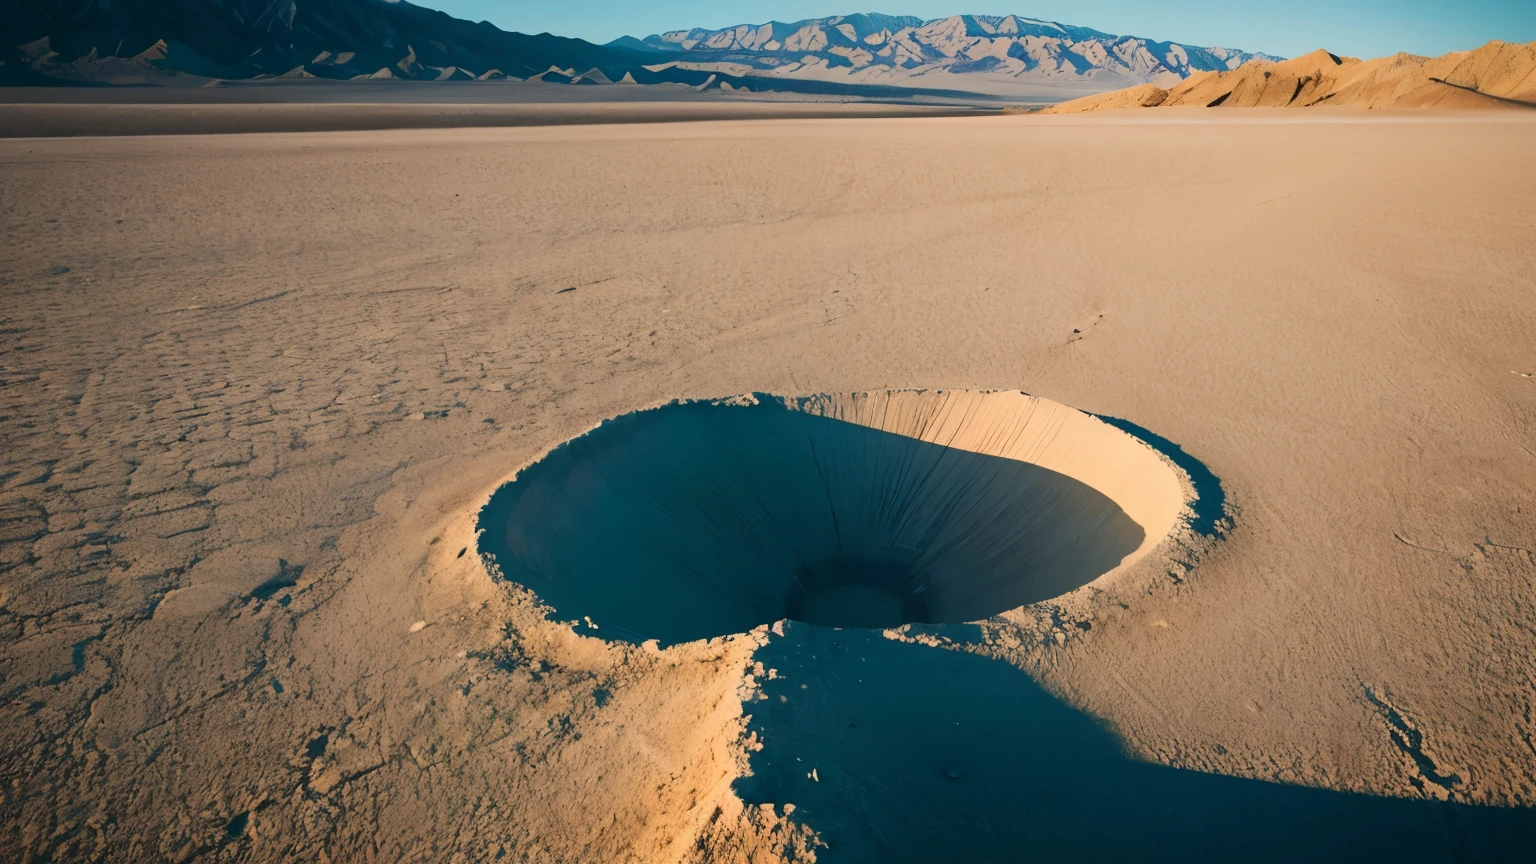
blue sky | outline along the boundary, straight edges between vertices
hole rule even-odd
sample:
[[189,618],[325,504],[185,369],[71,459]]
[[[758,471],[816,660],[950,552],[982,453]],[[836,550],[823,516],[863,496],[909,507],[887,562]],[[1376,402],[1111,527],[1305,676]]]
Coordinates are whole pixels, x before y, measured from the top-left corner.
[[1536,41],[1536,0],[1269,0],[1257,3],[1236,0],[1020,0],[1000,3],[992,0],[716,0],[412,0],[466,19],[489,21],[508,31],[549,32],[603,43],[624,34],[642,37],[654,32],[695,26],[713,28],[772,20],[786,21],[872,11],[932,18],[961,13],[1022,15],[1090,27],[1110,32],[1209,46],[1214,45],[1295,56],[1323,46],[1337,53],[1371,57],[1403,51],[1431,55],[1472,48],[1496,38],[1514,42]]

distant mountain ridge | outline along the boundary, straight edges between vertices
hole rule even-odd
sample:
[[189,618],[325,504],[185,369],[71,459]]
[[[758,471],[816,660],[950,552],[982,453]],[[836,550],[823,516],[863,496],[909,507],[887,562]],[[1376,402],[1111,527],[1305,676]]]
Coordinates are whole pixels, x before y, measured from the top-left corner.
[[1260,54],[1155,41],[1016,16],[963,15],[927,21],[908,16],[865,14],[709,30],[685,30],[599,45],[576,39],[504,31],[487,22],[470,22],[402,0],[0,0],[0,84],[159,84],[215,79],[288,78],[450,80],[511,79],[566,84],[673,84],[705,89],[745,89],[875,98],[1008,98],[1050,103],[1148,81],[1170,86],[1199,70],[1229,69]]
[[8,0],[0,5],[0,31],[11,36],[4,49],[22,50],[22,60],[56,65],[80,62],[88,73],[91,63],[107,57],[135,59],[159,68],[206,77],[242,79],[260,76],[393,77],[431,80],[503,75],[525,78],[559,67],[578,75],[593,67],[617,77],[648,60],[643,53],[544,34],[534,35],[505,32],[486,22],[473,23],[401,0]]
[[953,76],[988,78],[1000,86],[1011,80],[1045,83],[1084,80],[1119,86],[1126,83],[1160,83],[1168,87],[1197,72],[1231,70],[1254,58],[1277,62],[1283,58],[1222,47],[1203,47],[1123,35],[1020,16],[957,15],[933,20],[870,13],[706,30],[696,28],[651,35],[642,40],[627,37],[608,44],[636,49],[647,46],[679,63],[710,64],[735,72],[763,76],[913,85],[942,81],[944,86],[956,86]]

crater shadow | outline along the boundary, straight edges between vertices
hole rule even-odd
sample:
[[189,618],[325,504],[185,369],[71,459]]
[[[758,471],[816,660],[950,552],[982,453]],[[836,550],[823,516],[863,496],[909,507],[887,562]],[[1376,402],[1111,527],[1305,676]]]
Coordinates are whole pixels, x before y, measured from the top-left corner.
[[564,620],[591,619],[602,637],[670,644],[740,632],[785,618],[832,626],[883,628],[906,623],[970,622],[1068,592],[1112,569],[1142,544],[1145,531],[1110,498],[1072,477],[1026,462],[958,449],[810,413],[763,396],[756,404],[678,403],[619,417],[555,449],[496,492],[480,515],[480,548],[505,578],[531,589]]
[[765,700],[743,704],[762,748],[750,756],[751,775],[736,781],[737,792],[748,805],[793,803],[795,819],[815,830],[827,845],[816,857],[826,864],[877,862],[1162,861],[1523,861],[1536,841],[1536,811],[1352,794],[1171,768],[1127,757],[1115,736],[1093,719],[1058,701],[1017,668],[996,659],[887,639],[879,632],[792,626],[757,652],[756,658],[778,674],[760,682]]

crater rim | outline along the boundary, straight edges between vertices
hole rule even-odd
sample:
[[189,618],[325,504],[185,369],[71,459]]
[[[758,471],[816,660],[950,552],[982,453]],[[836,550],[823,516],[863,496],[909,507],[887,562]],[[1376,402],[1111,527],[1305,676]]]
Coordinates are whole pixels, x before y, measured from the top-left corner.
[[[554,446],[498,484],[476,516],[476,547],[491,575],[529,590],[553,620],[570,621],[582,632],[608,639],[672,644],[745,632],[786,618],[822,626],[885,629],[905,624],[970,622],[1069,593],[1139,561],[1187,519],[1196,496],[1187,476],[1153,445],[1104,419],[1041,397],[1010,390],[893,389],[795,396],[755,393],[716,399],[678,399],[614,416]],[[645,549],[658,531],[683,545],[720,541],[723,551]],[[779,470],[766,472],[741,460],[762,452]],[[922,466],[921,481],[907,480],[895,465]],[[854,494],[855,476],[883,494]],[[781,516],[806,530],[769,528]],[[888,516],[916,500],[917,515]],[[957,526],[962,511],[980,527]],[[806,515],[821,506],[829,518]],[[1051,514],[1069,504],[1074,515]],[[779,581],[782,591],[756,584]],[[690,511],[726,514],[699,518]],[[656,504],[662,516],[642,512]]]

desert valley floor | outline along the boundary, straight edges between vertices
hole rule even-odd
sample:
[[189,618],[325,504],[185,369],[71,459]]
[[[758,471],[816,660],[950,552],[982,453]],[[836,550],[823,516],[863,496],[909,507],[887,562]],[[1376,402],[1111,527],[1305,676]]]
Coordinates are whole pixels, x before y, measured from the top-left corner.
[[[623,125],[0,141],[0,685],[0,845],[24,860],[636,861],[943,860],[1241,857],[1500,859],[1536,832],[1536,115],[1169,111],[1148,114],[743,120]],[[1225,517],[1067,595],[969,626],[842,631],[796,624],[664,648],[616,641],[545,618],[532,594],[490,576],[477,553],[476,516],[500,483],[556,445],[622,413],[682,398],[832,394],[898,388],[1014,389],[1147,429],[1219,477]]]

